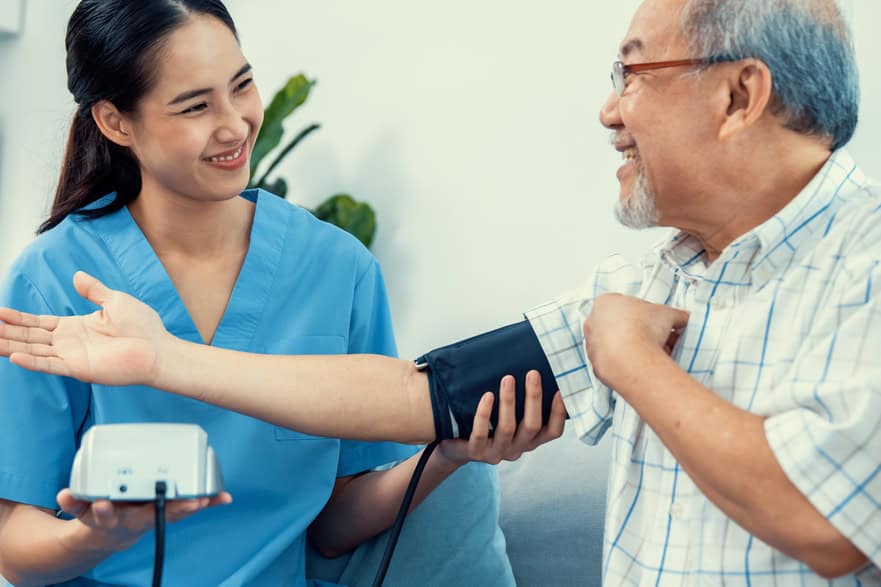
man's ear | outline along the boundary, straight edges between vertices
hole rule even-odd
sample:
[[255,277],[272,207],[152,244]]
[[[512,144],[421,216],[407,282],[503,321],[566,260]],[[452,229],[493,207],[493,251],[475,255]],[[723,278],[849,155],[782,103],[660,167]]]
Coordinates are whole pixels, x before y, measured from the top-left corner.
[[730,72],[727,78],[728,88],[728,106],[722,124],[719,129],[719,141],[726,141],[756,123],[766,112],[772,100],[773,86],[771,73],[767,65],[757,59],[745,59],[729,66]]
[[102,100],[93,105],[91,109],[91,114],[96,124],[101,132],[108,140],[121,146],[130,147],[132,142],[132,138],[130,134],[130,126],[128,121],[112,103],[106,100]]

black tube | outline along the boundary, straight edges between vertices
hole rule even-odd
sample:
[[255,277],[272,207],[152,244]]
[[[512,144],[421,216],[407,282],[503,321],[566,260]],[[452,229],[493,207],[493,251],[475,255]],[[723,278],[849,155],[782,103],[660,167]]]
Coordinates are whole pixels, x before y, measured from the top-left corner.
[[438,444],[437,440],[426,446],[417,464],[405,493],[396,519],[391,529],[387,545],[374,582],[372,587],[381,587],[386,575],[401,532],[402,527],[423,471],[432,453]]
[[155,543],[154,566],[152,584],[153,587],[161,587],[164,562],[165,538],[165,525],[166,527],[165,512],[167,485],[164,481],[157,481],[155,488],[156,497],[155,506]]

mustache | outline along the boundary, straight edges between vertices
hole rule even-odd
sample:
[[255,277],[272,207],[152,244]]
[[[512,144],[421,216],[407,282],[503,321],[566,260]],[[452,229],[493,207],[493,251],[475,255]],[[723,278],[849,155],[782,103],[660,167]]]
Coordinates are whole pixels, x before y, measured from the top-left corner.
[[631,144],[636,146],[636,142],[632,139],[634,138],[625,132],[627,131],[613,131],[615,130],[609,132],[608,138],[609,144],[615,147],[619,144]]

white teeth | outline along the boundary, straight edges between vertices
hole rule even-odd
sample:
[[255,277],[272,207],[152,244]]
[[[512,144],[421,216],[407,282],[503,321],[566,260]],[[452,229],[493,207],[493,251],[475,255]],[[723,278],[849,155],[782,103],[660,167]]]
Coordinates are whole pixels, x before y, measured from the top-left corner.
[[210,157],[209,161],[213,162],[230,161],[237,159],[241,155],[242,149],[241,147],[235,151],[232,155],[222,156],[218,156]]
[[638,154],[637,149],[632,147],[626,149],[622,152],[622,156],[625,161],[629,161],[637,158]]

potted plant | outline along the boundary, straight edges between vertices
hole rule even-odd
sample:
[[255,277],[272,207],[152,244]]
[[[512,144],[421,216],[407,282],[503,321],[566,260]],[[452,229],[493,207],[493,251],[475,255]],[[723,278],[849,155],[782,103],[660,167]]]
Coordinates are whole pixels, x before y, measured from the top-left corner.
[[[288,156],[295,147],[311,134],[320,128],[319,124],[313,123],[299,131],[287,144],[280,148],[285,133],[283,123],[294,111],[305,103],[316,81],[307,79],[304,74],[297,74],[289,79],[286,83],[275,95],[265,110],[263,125],[257,137],[250,161],[251,182],[249,186],[262,188],[281,197],[286,198],[288,193],[288,185],[285,179],[280,177],[270,180],[270,176],[280,162]],[[371,246],[376,230],[375,212],[369,204],[357,201],[347,193],[339,193],[329,197],[311,212],[320,219],[331,223],[354,235],[367,247]],[[274,157],[258,177],[257,172],[262,161],[274,152]]]

